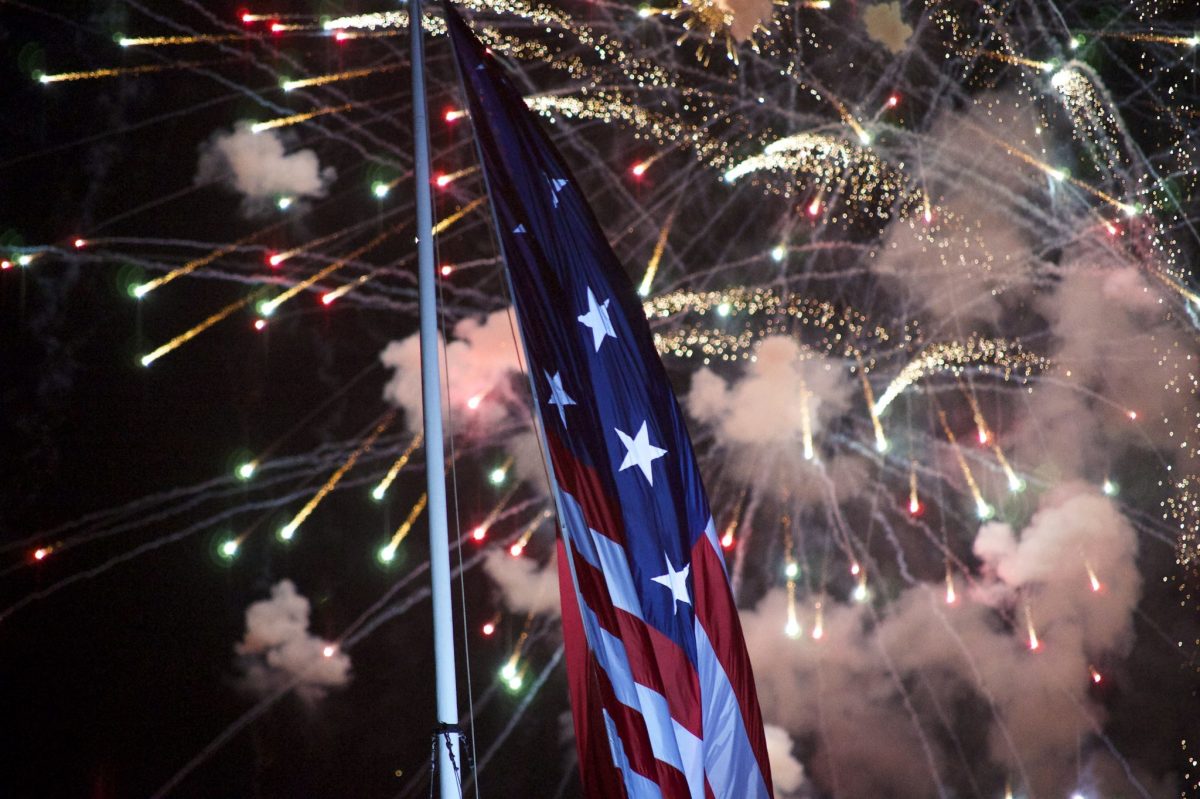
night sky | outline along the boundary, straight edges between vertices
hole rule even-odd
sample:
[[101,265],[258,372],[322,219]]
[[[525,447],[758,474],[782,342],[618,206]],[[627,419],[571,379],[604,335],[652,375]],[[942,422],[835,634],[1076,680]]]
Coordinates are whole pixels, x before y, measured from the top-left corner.
[[[317,18],[395,8],[391,3],[276,0],[269,19],[242,25],[245,2],[0,2],[0,258],[35,257],[0,274],[0,797],[153,796],[250,710],[261,711],[187,771],[172,797],[426,796],[434,709],[424,516],[387,565],[376,556],[425,489],[419,450],[380,503],[369,495],[419,423],[403,411],[286,544],[276,534],[406,396],[379,355],[416,331],[407,34],[334,44]],[[736,70],[719,57],[703,67],[668,16],[643,26],[622,4],[571,2],[562,7],[728,105],[705,128],[723,146],[697,156],[616,123],[557,118],[551,126],[635,283],[673,223],[655,292],[749,285],[862,309],[893,331],[920,321],[930,342],[979,335],[1015,340],[1052,362],[1034,394],[975,364],[922,381],[885,418],[893,448],[877,458],[855,362],[791,316],[766,332],[804,342],[800,384],[815,397],[812,412],[829,491],[800,459],[802,432],[754,432],[800,394],[766,364],[665,358],[693,427],[718,524],[741,520],[736,577],[768,722],[784,727],[809,779],[786,796],[1001,796],[1010,776],[992,724],[1008,692],[983,711],[970,683],[957,665],[916,656],[893,677],[867,655],[826,660],[823,673],[878,686],[878,719],[839,693],[839,677],[816,688],[813,660],[763,657],[783,635],[788,594],[801,596],[805,630],[824,600],[830,630],[854,629],[850,562],[868,564],[872,631],[911,608],[917,587],[941,596],[950,569],[962,592],[1006,585],[976,537],[981,525],[944,428],[956,431],[999,518],[1018,530],[1040,529],[1036,514],[1084,484],[1097,504],[1105,481],[1120,485],[1112,522],[1135,542],[1119,552],[1132,592],[1108,644],[1080,644],[1079,689],[1039,671],[1012,675],[1054,707],[1068,694],[1087,723],[1018,757],[1030,779],[1102,795],[1176,797],[1200,784],[1197,738],[1198,569],[1176,564],[1179,518],[1162,518],[1174,478],[1194,472],[1196,431],[1115,433],[1132,404],[1189,420],[1198,408],[1186,381],[1177,400],[1150,367],[1078,381],[1094,428],[1060,439],[1085,414],[1049,393],[1066,383],[1060,364],[1135,362],[1145,356],[1134,334],[1154,329],[1197,358],[1195,307],[1147,278],[1175,314],[1166,322],[1139,305],[1112,326],[1128,338],[1083,357],[1063,343],[1088,323],[1061,310],[1093,302],[1071,259],[1111,219],[1130,240],[1145,231],[1084,189],[1063,188],[1024,162],[972,158],[952,120],[1025,102],[1020,65],[960,55],[944,66],[938,12],[986,27],[992,19],[951,3],[901,3],[912,39],[895,51],[859,21],[869,4],[845,4],[808,30],[801,4],[789,4],[771,46]],[[454,607],[460,645],[467,638],[480,756],[506,733],[480,781],[488,796],[576,796],[573,741],[563,737],[567,697],[555,614],[528,612],[554,546],[550,523],[529,540],[527,587],[468,568]],[[853,140],[839,113],[780,78],[772,64],[791,57],[880,130],[883,156],[910,169],[919,150],[934,183],[939,217],[1006,225],[979,248],[1037,262],[1036,277],[964,270],[905,280],[863,265],[901,237],[863,208],[904,194],[797,183],[725,186],[720,173],[769,141],[806,129]],[[457,422],[455,487],[466,558],[509,544],[546,505],[528,445],[527,386],[478,335],[468,369],[450,374]],[[1195,66],[1163,45],[1114,40],[1086,53],[1144,158],[1169,178],[1133,196],[1153,207],[1178,257],[1172,286],[1195,279],[1196,172],[1178,142],[1197,141]],[[286,579],[310,603],[310,635],[331,642],[395,607],[403,610],[349,645],[350,679],[315,692],[290,691],[266,705],[236,647],[246,633],[246,611]],[[349,103],[356,107],[272,132],[289,154],[308,151],[319,160],[307,190],[249,192],[204,169],[205,156],[236,137],[236,124]],[[439,240],[447,328],[506,307],[485,206]],[[444,120],[460,103],[445,41],[430,43],[430,102],[436,174],[453,174],[475,166],[469,126]],[[394,229],[348,268],[282,306],[258,332],[252,303],[146,368],[138,358],[259,287],[277,293]],[[1051,589],[1022,589],[958,632],[982,661],[1000,640],[1022,649],[1026,618],[1051,618]],[[1188,11],[1078,2],[1058,8],[1069,30],[1184,32]],[[989,448],[969,444],[983,413],[1033,490],[1009,497]],[[618,72],[613,80],[649,109],[697,120],[711,108],[673,87],[644,95]],[[1041,154],[1068,163],[1079,182],[1113,191],[1116,182],[1065,135]],[[1041,59],[1061,46],[1059,24],[1022,7],[1009,22]],[[503,54],[529,92],[587,84],[561,69]],[[913,352],[890,342],[866,353],[877,397]],[[871,746],[893,735],[898,759],[918,750],[909,712],[938,753],[935,777]],[[113,37],[195,33],[229,35],[222,43],[122,49]],[[469,172],[435,195],[440,219],[480,196],[478,176]],[[131,288],[224,246],[226,254],[136,301]],[[372,68],[374,75],[284,94],[279,80]],[[163,70],[42,85],[37,75],[143,65]],[[510,691],[496,675],[523,632],[523,689]],[[864,737],[851,741],[835,721],[812,722],[804,698],[816,695]],[[726,296],[687,321],[700,326],[742,311]],[[481,546],[468,532],[501,503],[509,510]],[[996,138],[1023,136],[1024,112],[987,124]],[[1159,264],[1153,246],[1129,246],[1118,266]],[[500,28],[533,43],[556,39],[501,15]],[[843,651],[875,652],[866,634],[829,637]],[[908,518],[910,462],[923,492],[921,518]],[[319,292],[372,276],[327,307]],[[727,382],[700,404],[701,372]],[[846,379],[821,378],[812,363],[845,365]],[[267,258],[304,245],[308,250],[275,270]],[[901,86],[898,116],[874,112]],[[257,457],[260,472],[241,482],[236,467]],[[787,262],[768,254],[782,240],[794,249]],[[309,27],[272,36],[272,20]],[[1074,548],[1067,582],[1085,573]],[[476,417],[461,403],[479,396],[485,409]],[[231,536],[241,541],[235,558],[220,553]],[[644,181],[629,169],[654,157]],[[509,463],[499,486],[488,474]]]
[[[413,314],[384,310],[331,314],[312,307],[279,318],[263,336],[249,328],[250,317],[211,331],[185,356],[143,370],[137,356],[239,295],[240,288],[204,279],[140,305],[127,292],[145,271],[119,256],[46,258],[45,268],[4,275],[0,291],[2,470],[0,525],[9,571],[0,590],[7,605],[157,538],[239,507],[250,498],[236,492],[30,566],[33,548],[60,539],[50,532],[91,513],[230,474],[246,455],[284,437],[278,455],[308,452],[324,445],[340,453],[385,410],[378,354],[388,341],[413,332]],[[255,702],[240,686],[232,645],[243,636],[245,608],[286,576],[312,601],[312,633],[331,639],[410,567],[424,559],[423,525],[388,570],[374,556],[423,488],[421,472],[403,474],[384,504],[368,500],[369,482],[333,495],[304,526],[305,547],[281,548],[272,533],[303,503],[236,515],[15,612],[0,631],[0,706],[6,729],[0,795],[25,797],[148,796]],[[190,192],[199,147],[213,131],[241,117],[247,103],[204,81],[173,73],[78,85],[52,97],[30,78],[29,64],[99,67],[121,59],[110,32],[156,27],[116,3],[55,3],[52,15],[6,5],[1,10],[4,127],[0,148],[5,183],[0,216],[5,244],[70,242],[82,232],[214,241],[234,240],[264,227],[263,219],[243,220],[229,194],[213,187]],[[185,796],[362,796],[421,795],[433,717],[430,607],[422,601],[399,623],[386,624],[355,650],[352,682],[319,703],[286,697],[224,747],[172,795]],[[370,197],[340,191],[295,222],[276,213],[278,246],[378,213]],[[558,717],[567,703],[559,672],[511,742],[557,753]],[[515,796],[561,778],[557,754],[545,762],[550,775],[499,771],[495,790]],[[218,557],[218,545],[229,533],[258,530],[232,564]],[[472,476],[462,485],[467,509],[495,500],[496,490]],[[494,662],[512,642],[507,630],[494,641],[473,641],[482,662]],[[323,463],[298,470],[295,485],[314,491],[332,470]],[[379,473],[408,441],[393,433],[371,467]],[[182,191],[183,198],[116,220],[139,203]],[[470,588],[481,614],[491,614],[485,583]],[[238,5],[206,4],[213,13],[235,21]],[[179,249],[152,245],[142,255],[177,257]],[[504,711],[494,708],[480,731],[504,724]],[[137,128],[137,123],[179,108],[186,113]],[[375,254],[379,265],[399,261],[400,249]],[[350,166],[345,176],[361,189],[363,168]],[[398,111],[384,135],[409,124]],[[381,91],[400,91],[406,72]],[[259,80],[233,67],[232,80]],[[504,692],[495,704],[519,702]]]

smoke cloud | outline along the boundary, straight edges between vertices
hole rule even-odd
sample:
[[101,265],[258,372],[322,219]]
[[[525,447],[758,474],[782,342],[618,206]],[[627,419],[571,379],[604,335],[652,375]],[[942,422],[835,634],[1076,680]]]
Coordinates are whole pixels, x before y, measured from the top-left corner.
[[717,6],[731,14],[733,20],[730,26],[730,33],[737,42],[744,42],[752,35],[757,26],[768,26],[774,13],[774,5],[773,0],[717,0]]
[[[442,373],[443,388],[449,384],[449,391],[443,391],[443,417],[451,420],[455,432],[470,435],[477,433],[492,437],[507,427],[514,431],[504,441],[505,450],[514,458],[513,475],[541,494],[549,492],[541,447],[529,424],[529,413],[524,404],[526,400],[516,388],[523,381],[508,309],[492,313],[481,320],[465,319],[454,325],[453,340],[443,348]],[[380,355],[383,364],[395,372],[384,388],[384,400],[403,409],[407,426],[414,434],[422,428],[420,357],[419,337],[415,334],[403,340],[391,342]]]
[[[802,437],[807,422],[815,434],[827,420],[845,412],[853,386],[841,364],[805,350],[793,339],[785,336],[770,336],[762,340],[745,374],[731,385],[707,368],[699,370],[693,378],[692,388],[686,399],[687,408],[697,420],[713,427],[719,441],[727,445],[777,445],[783,440],[793,444]],[[800,397],[808,393],[807,421]]]
[[[825,600],[820,640],[813,640],[814,607],[799,608],[806,635],[780,646],[787,613],[787,594],[776,589],[742,617],[759,692],[768,720],[786,729],[798,742],[811,779],[820,790],[846,797],[929,797],[948,783],[955,794],[955,780],[982,761],[992,764],[998,785],[1008,778],[1037,795],[1065,795],[1076,784],[1079,747],[1103,726],[1104,709],[1089,693],[1089,666],[1126,655],[1133,642],[1132,614],[1140,593],[1135,532],[1110,500],[1077,483],[1049,492],[1021,534],[1000,523],[983,526],[974,547],[982,563],[978,578],[953,605],[932,585],[914,584],[885,606]],[[1036,651],[1030,651],[1026,607],[1040,643]],[[1087,568],[1101,581],[1094,591]]]
[[531,557],[513,557],[504,550],[494,549],[487,553],[483,565],[484,571],[496,584],[506,608],[513,613],[531,613],[553,617],[561,614],[556,557],[552,556],[547,564],[540,566]]
[[867,6],[863,12],[862,17],[868,36],[874,41],[882,45],[894,54],[903,52],[913,32],[912,28],[902,20],[900,2],[886,2]]
[[332,689],[345,686],[349,682],[351,664],[349,656],[340,650],[328,649],[333,645],[309,633],[310,602],[298,593],[294,584],[286,578],[272,587],[270,598],[253,603],[246,610],[246,630],[243,640],[234,647],[243,676],[242,685],[246,690],[258,696],[266,696],[295,681],[297,694],[307,702],[314,702],[322,698]]
[[1064,262],[1063,274],[1054,291],[1040,296],[1037,307],[1045,317],[1056,342],[1049,352],[1054,366],[1051,379],[1043,382],[1037,411],[1019,419],[1010,439],[1018,458],[1041,464],[1055,477],[1103,477],[1118,465],[1120,457],[1132,446],[1154,446],[1177,451],[1177,463],[1190,470],[1195,468],[1171,434],[1176,425],[1158,423],[1167,418],[1182,420],[1194,398],[1188,393],[1163,390],[1171,384],[1185,384],[1177,372],[1178,359],[1164,357],[1176,336],[1161,317],[1161,297],[1136,267],[1099,260],[1093,255],[1080,253]]
[[806,785],[803,766],[792,754],[793,741],[784,728],[766,723],[764,729],[768,758],[770,764],[773,783],[777,795],[786,796],[796,795],[801,787]]
[[[852,485],[863,485],[857,457],[838,454],[826,463],[820,462],[819,437],[833,421],[848,411],[856,385],[842,363],[804,348],[788,336],[768,336],[761,341],[743,375],[729,382],[706,367],[697,371],[683,403],[691,415],[714,434],[715,443],[726,452],[725,466],[747,482],[760,475],[766,463],[772,471],[810,473],[814,479],[800,480],[790,487],[796,499],[829,497],[828,489],[852,492]],[[814,443],[813,460],[805,458],[806,425]]]
[[[453,340],[443,346],[442,382],[450,388],[443,391],[443,416],[452,415],[456,429],[467,430],[474,427],[495,433],[494,426],[510,418],[515,395],[511,378],[520,371],[508,309],[492,312],[482,320],[463,319],[454,326]],[[415,334],[400,341],[390,342],[381,355],[381,362],[395,373],[384,389],[384,400],[403,409],[408,427],[414,433],[422,428],[420,353],[419,335]]]
[[1021,205],[1025,196],[1045,197],[1045,177],[1031,169],[1013,168],[1013,157],[982,134],[1002,127],[1007,139],[1033,152],[1041,147],[1040,121],[1033,105],[1012,94],[999,92],[983,96],[966,112],[946,112],[928,135],[932,147],[927,157],[923,155],[925,192],[929,195],[936,224],[932,228],[918,218],[897,221],[888,227],[871,267],[907,306],[934,325],[944,325],[957,337],[979,330],[981,325],[994,327],[1025,299],[1036,269],[1045,266],[1033,253],[1035,242],[1028,228],[1004,208]]
[[295,199],[324,197],[336,176],[336,170],[331,166],[321,167],[316,153],[309,148],[286,153],[284,136],[279,131],[271,129],[258,133],[252,133],[249,123],[237,123],[232,131],[217,133],[201,146],[196,178],[196,184],[219,182],[242,197],[242,214],[248,217],[258,216],[268,211],[278,198],[286,196]]

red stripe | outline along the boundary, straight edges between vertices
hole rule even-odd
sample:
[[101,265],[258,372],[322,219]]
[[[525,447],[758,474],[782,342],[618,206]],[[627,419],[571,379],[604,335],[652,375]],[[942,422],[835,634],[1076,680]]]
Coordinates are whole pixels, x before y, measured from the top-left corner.
[[666,762],[656,759],[653,755],[645,718],[639,713],[618,700],[607,676],[595,661],[593,656],[593,662],[603,704],[615,726],[632,770],[656,783],[660,788],[665,799],[690,799],[690,790],[684,773]]
[[[577,554],[574,559],[576,577],[583,600],[594,612],[603,628],[624,642],[635,681],[663,695],[673,718],[698,738],[702,735],[699,677],[684,651],[672,640],[653,627],[627,612],[614,608],[603,574]],[[595,469],[584,464],[570,452],[553,432],[547,430],[547,442],[560,490],[570,493],[582,509],[585,524],[623,545],[623,529],[620,512],[609,502]]]
[[569,691],[572,709],[581,786],[585,799],[624,799],[627,795],[621,774],[612,763],[605,726],[601,712],[601,697],[594,673],[598,668],[587,646],[580,612],[562,540],[559,538],[557,551],[562,615],[562,625]]
[[652,626],[620,609],[616,609],[622,635],[634,680],[665,696],[671,717],[698,738],[703,738],[699,677],[697,671],[684,652],[677,644]]
[[693,548],[692,559],[696,617],[708,636],[718,660],[734,691],[749,741],[758,763],[769,795],[773,795],[763,724],[751,666],[729,584],[723,568],[706,535],[700,535]]
[[664,696],[671,716],[699,739],[703,737],[701,711],[699,676],[683,650],[673,640],[629,612],[613,606],[602,573],[576,553],[574,560],[576,577],[584,603],[593,610],[601,627],[622,641],[625,647],[633,680]]
[[[685,775],[675,767],[654,758],[644,716],[619,701],[608,677],[586,644],[581,612],[576,596],[562,539],[557,543],[564,643],[581,779],[584,795],[590,799],[611,799],[627,796],[620,773],[613,764],[601,708],[607,711],[616,728],[631,769],[659,785],[665,797],[687,799],[690,794]],[[575,575],[582,582],[603,586],[603,577],[584,560],[576,558],[577,570],[581,563],[585,570]],[[644,628],[644,624],[629,614],[616,611]],[[609,622],[619,626],[610,606]],[[699,707],[697,682],[695,706]]]
[[624,546],[625,534],[621,509],[611,501],[595,468],[584,463],[573,454],[551,429],[546,429],[546,439],[553,466],[555,479],[560,489],[570,493],[579,503],[586,524],[591,528]]

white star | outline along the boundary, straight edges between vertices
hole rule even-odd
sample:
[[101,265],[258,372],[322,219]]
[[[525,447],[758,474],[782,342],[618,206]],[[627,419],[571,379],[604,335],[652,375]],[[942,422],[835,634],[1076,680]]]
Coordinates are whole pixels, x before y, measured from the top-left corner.
[[553,178],[546,176],[552,191],[552,199],[553,207],[557,208],[559,204],[559,199],[558,194],[568,183],[567,179],[559,178]]
[[558,406],[558,411],[564,428],[566,427],[565,410],[565,405],[576,405],[575,401],[567,395],[563,388],[560,373],[556,372],[552,377],[549,372],[544,370],[544,373],[550,385],[551,396],[548,400],[549,404]]
[[667,569],[667,574],[652,578],[652,581],[664,586],[672,592],[673,598],[673,612],[677,612],[677,606],[679,602],[691,605],[686,582],[690,569],[690,564],[685,566],[681,571],[675,571],[672,566],[669,557],[665,557]]
[[605,337],[616,337],[608,312],[608,307],[610,300],[606,299],[602,304],[598,304],[593,292],[589,286],[587,293],[589,312],[577,317],[578,321],[591,329],[595,351],[598,352]]
[[652,466],[653,461],[664,456],[668,451],[650,444],[648,439],[647,422],[643,421],[642,425],[635,437],[631,437],[619,429],[614,429],[627,449],[627,453],[619,469],[620,472],[634,465],[639,467],[651,486],[653,485]]

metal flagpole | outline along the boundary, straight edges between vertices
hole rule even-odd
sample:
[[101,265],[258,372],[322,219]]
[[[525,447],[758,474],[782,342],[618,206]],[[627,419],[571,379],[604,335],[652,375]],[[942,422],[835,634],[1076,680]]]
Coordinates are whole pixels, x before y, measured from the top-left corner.
[[456,674],[451,592],[443,442],[440,360],[436,300],[436,280],[434,268],[432,205],[428,127],[424,73],[422,5],[420,0],[409,0],[410,20],[414,151],[416,198],[422,389],[430,545],[436,686],[437,738],[437,766],[441,799],[462,796],[457,769],[460,763]]

